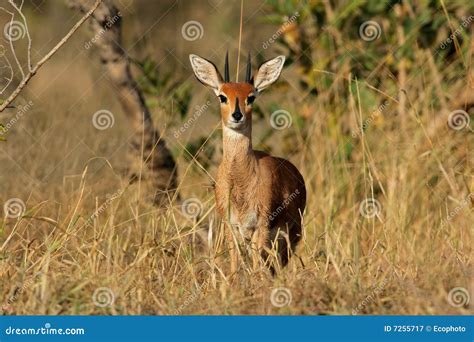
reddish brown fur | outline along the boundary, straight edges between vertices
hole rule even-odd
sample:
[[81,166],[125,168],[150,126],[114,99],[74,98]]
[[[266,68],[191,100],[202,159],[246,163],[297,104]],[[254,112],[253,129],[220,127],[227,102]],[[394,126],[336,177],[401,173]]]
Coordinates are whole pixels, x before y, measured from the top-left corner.
[[221,92],[227,95],[229,101],[228,105],[222,106],[221,111],[222,118],[225,122],[228,120],[235,107],[235,102],[236,98],[239,98],[239,103],[242,109],[242,113],[244,113],[248,119],[251,119],[251,112],[252,110],[250,106],[244,105],[247,98],[249,94],[253,93],[253,88],[251,84],[245,83],[224,83],[221,88]]
[[[221,86],[221,91],[228,99],[227,103],[221,105],[224,153],[222,162],[219,166],[216,183],[216,199],[218,213],[234,228],[233,232],[239,231],[244,238],[252,242],[253,246],[261,253],[265,260],[273,270],[272,262],[268,260],[269,251],[275,246],[281,263],[285,267],[292,252],[301,238],[302,230],[302,215],[306,202],[306,192],[303,178],[295,166],[285,159],[273,157],[263,152],[252,150],[251,131],[251,121],[252,109],[245,101],[248,95],[254,92],[252,85],[245,83],[226,83]],[[236,131],[225,126],[234,110],[236,98],[239,98],[240,109],[248,119],[245,127]],[[232,254],[232,268],[234,272],[237,266],[236,251],[231,242]]]

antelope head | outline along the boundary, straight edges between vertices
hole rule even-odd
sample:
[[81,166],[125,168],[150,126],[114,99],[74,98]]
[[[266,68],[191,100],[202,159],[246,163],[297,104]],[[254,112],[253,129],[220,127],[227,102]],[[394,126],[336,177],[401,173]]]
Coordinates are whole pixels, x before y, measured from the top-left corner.
[[252,106],[259,93],[275,82],[279,77],[285,61],[285,56],[280,56],[276,57],[265,62],[259,67],[255,77],[252,76],[252,70],[250,54],[248,55],[248,59],[245,82],[230,82],[229,72],[228,53],[225,58],[224,77],[223,79],[217,68],[213,63],[197,55],[191,54],[190,61],[194,72],[198,80],[205,85],[213,90],[220,102],[221,115],[223,127],[226,127],[234,131],[247,134],[251,131],[252,113]]

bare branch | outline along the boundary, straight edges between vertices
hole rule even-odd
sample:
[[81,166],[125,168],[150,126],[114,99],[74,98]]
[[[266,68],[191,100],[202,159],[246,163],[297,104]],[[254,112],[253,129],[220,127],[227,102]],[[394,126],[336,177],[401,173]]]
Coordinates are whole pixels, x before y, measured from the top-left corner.
[[86,13],[73,27],[63,39],[45,56],[39,61],[23,79],[17,87],[9,97],[0,106],[0,112],[3,112],[16,98],[21,92],[31,79],[41,67],[45,63],[65,44],[84,22],[90,17],[100,4],[101,4],[102,0],[96,0],[95,4]]
[[[22,80],[25,78],[25,74],[23,70],[23,68],[16,54],[13,43],[13,40],[11,36],[15,21],[15,13],[11,12],[3,7],[0,7],[0,10],[10,15],[11,17],[10,23],[9,23],[7,28],[9,33],[7,38],[8,38],[9,45],[15,61],[22,76]],[[30,46],[31,40],[29,35],[28,33],[29,44],[28,42],[29,48]],[[30,54],[28,57],[28,61],[30,61]],[[11,65],[7,58],[4,58],[9,62],[7,63]],[[14,77],[12,77],[9,84],[10,84],[13,78]],[[8,88],[8,84],[5,88],[5,89]],[[12,73],[13,75],[13,70]]]
[[[22,11],[23,1],[21,2],[20,6],[17,6],[15,2],[13,0],[9,0],[9,2],[15,9],[23,20],[23,21],[25,25],[25,32],[28,38],[28,56],[27,54],[28,62],[28,68],[30,72],[32,71],[31,52],[32,46],[32,42],[28,27],[27,21]],[[12,43],[12,39],[9,36],[10,43],[13,49]],[[12,16],[12,22],[10,23],[13,23],[14,16],[13,18]]]
[[[111,0],[105,0],[92,17],[91,24],[95,39],[93,44],[97,47],[101,62],[108,73],[108,77],[113,84],[124,112],[127,117],[133,133],[131,137],[127,165],[129,177],[133,180],[138,179],[146,179],[151,180],[155,192],[154,201],[159,204],[169,199],[175,192],[177,182],[175,162],[160,133],[154,126],[151,114],[143,95],[132,76],[129,58],[122,47],[121,14]],[[88,0],[69,0],[70,4],[74,8],[84,12],[87,7]]]

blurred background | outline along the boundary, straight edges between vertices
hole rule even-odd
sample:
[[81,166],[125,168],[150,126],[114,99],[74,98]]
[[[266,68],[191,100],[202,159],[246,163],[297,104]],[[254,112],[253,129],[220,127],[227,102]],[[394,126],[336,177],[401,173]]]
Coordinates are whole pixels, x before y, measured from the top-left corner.
[[[308,204],[304,217],[305,235],[297,255],[289,266],[274,279],[263,271],[242,273],[237,285],[231,286],[224,275],[228,267],[228,255],[221,250],[220,229],[214,213],[213,181],[222,151],[219,106],[214,94],[195,80],[187,57],[192,52],[214,62],[222,71],[225,54],[229,50],[231,78],[235,80],[239,49],[240,1],[178,1],[114,0],[121,17],[122,51],[130,59],[131,71],[156,127],[177,165],[177,183],[164,206],[156,206],[150,198],[155,183],[144,180],[132,183],[125,176],[133,129],[99,53],[100,35],[96,43],[88,21],[38,72],[16,100],[0,114],[0,203],[4,206],[0,223],[0,303],[5,314],[471,314],[474,282],[472,264],[474,96],[472,62],[473,53],[474,3],[467,1],[378,1],[374,0],[244,1],[242,43],[240,51],[240,80],[244,79],[247,52],[252,54],[254,71],[261,62],[281,54],[288,58],[280,80],[257,99],[253,120],[253,147],[289,159],[302,171],[308,191]],[[0,99],[6,100],[28,71],[29,55],[33,65],[46,55],[84,14],[61,0],[0,1]],[[275,305],[272,289],[285,289],[286,306]],[[97,112],[106,113],[106,125],[98,128],[95,120]],[[19,24],[17,28],[8,28],[13,13]],[[97,298],[105,288],[105,305]]]

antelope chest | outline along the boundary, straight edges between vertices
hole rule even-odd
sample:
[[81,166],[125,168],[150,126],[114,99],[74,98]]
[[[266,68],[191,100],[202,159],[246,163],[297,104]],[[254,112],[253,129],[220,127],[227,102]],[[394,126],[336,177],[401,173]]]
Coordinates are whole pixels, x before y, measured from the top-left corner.
[[237,227],[240,229],[246,230],[250,229],[254,230],[256,228],[258,221],[258,214],[256,210],[253,210],[244,212],[240,212],[236,209],[231,209],[230,218],[230,224],[235,227]]
[[[262,201],[260,188],[258,179],[255,175],[242,178],[245,172],[233,169],[231,173],[221,164],[216,183],[216,200],[217,208],[222,218],[231,226],[235,229],[239,230],[242,234],[246,236],[255,231],[264,222],[261,208],[264,207]],[[238,164],[234,167],[238,168],[242,164]]]

